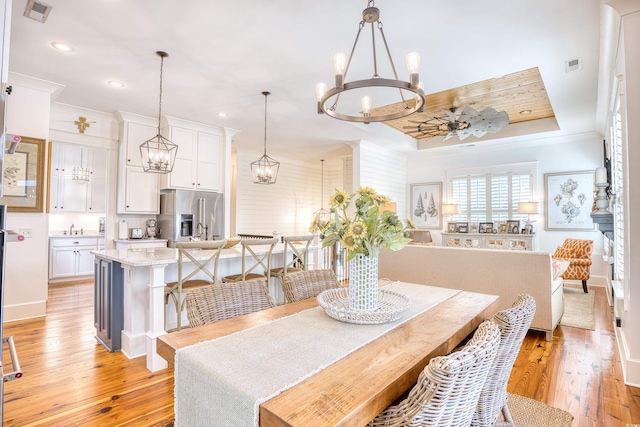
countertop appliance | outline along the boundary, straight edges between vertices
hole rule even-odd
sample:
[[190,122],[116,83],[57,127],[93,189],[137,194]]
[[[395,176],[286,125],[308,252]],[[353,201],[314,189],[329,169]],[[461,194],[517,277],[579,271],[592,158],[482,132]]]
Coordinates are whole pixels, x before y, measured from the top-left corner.
[[159,233],[159,231],[157,225],[157,220],[155,219],[148,219],[146,222],[146,228],[145,237],[151,239],[152,239],[156,238]]
[[160,229],[160,237],[167,239],[169,247],[175,247],[175,242],[186,242],[196,238],[203,240],[215,240],[223,238],[224,232],[224,199],[222,194],[211,192],[169,189],[163,189],[160,195],[160,213],[157,217],[157,225]]

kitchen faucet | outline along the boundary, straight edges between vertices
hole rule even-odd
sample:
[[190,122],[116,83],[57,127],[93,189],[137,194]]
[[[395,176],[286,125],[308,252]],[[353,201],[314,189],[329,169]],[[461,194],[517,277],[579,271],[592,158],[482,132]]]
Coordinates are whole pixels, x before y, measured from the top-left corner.
[[70,229],[69,234],[72,235],[73,233],[74,224],[72,223],[70,227]]
[[208,240],[208,226],[206,225],[202,226],[204,225],[202,223],[198,223],[196,227],[196,229],[198,233],[198,238],[202,238],[203,232],[202,230],[204,229],[204,240]]

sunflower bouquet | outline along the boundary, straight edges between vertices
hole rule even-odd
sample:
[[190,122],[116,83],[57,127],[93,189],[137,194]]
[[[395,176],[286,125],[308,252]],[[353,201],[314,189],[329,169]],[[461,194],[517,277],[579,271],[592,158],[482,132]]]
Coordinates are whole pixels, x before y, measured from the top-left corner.
[[[352,259],[358,254],[376,258],[382,248],[394,250],[400,250],[412,240],[405,236],[405,227],[393,211],[382,209],[383,205],[391,200],[387,196],[379,195],[372,189],[368,187],[360,187],[355,194],[348,194],[338,189],[330,198],[331,218],[324,224],[319,216],[315,217],[309,229],[310,233],[320,232],[324,247],[331,246],[339,241],[348,252],[348,260]],[[352,215],[347,214],[347,210],[352,203],[355,208]]]

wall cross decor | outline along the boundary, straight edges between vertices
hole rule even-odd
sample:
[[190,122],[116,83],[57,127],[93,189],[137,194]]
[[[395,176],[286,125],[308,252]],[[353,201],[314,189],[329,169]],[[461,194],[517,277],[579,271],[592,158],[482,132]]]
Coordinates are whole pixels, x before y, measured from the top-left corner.
[[90,123],[95,123],[95,121],[89,122],[86,121],[88,120],[84,117],[79,117],[77,121],[73,123],[78,127],[79,133],[83,134],[85,130],[89,127],[90,127]]

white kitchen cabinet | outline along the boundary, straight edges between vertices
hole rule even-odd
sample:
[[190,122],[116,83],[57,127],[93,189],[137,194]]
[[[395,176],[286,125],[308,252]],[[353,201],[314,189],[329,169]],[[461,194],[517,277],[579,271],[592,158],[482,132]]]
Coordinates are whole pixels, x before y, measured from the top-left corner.
[[125,170],[125,196],[124,204],[119,211],[119,213],[130,213],[157,214],[159,210],[158,174],[144,172],[141,168],[127,167]]
[[122,214],[159,214],[159,187],[160,181],[157,173],[144,172],[141,161],[139,146],[156,135],[158,130],[157,125],[153,125],[153,119],[119,111],[120,137],[118,172],[117,213]]
[[114,239],[115,245],[115,249],[138,249],[161,248],[166,248],[168,240],[164,239]]
[[106,212],[107,184],[106,179],[98,178],[89,180],[91,181],[88,183],[87,206],[87,212],[91,212],[100,213]]
[[163,181],[163,188],[186,189],[204,191],[219,191],[220,173],[219,163],[221,146],[221,135],[177,126],[170,126],[170,140],[178,146],[176,158],[172,172]]
[[[108,159],[107,150],[57,142],[53,142],[51,146],[51,155],[50,202],[49,211],[65,213],[101,213],[106,212],[107,165]],[[90,169],[89,183],[79,183],[73,179],[73,168],[81,165]]]
[[130,166],[142,168],[140,149],[140,145],[146,141],[154,137],[158,132],[157,126],[151,126],[134,122],[125,122],[125,140],[121,142],[124,143],[124,152],[126,153],[125,162],[126,166]]
[[198,132],[198,152],[196,157],[198,174],[197,179],[197,189],[203,191],[220,191],[220,162],[221,136],[202,132]]
[[104,239],[99,239],[95,237],[70,236],[58,238],[50,237],[49,272],[49,279],[62,279],[94,275],[94,259],[91,251],[98,249],[100,240],[104,247]]

